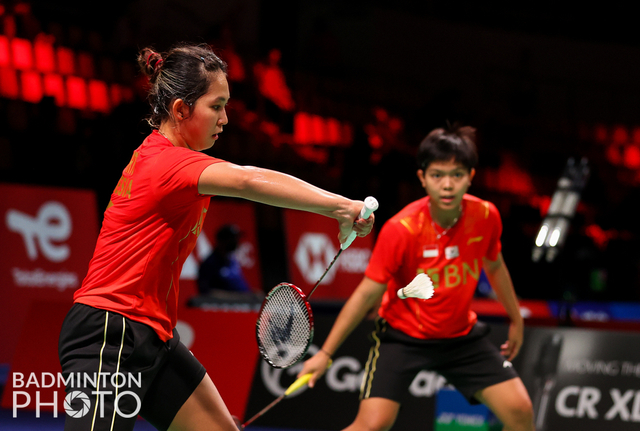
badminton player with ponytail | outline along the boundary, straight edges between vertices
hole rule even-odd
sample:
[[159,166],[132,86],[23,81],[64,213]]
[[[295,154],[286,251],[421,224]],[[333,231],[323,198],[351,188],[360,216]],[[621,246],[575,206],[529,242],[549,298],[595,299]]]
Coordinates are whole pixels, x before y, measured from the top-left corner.
[[[180,341],[176,331],[179,279],[183,263],[194,247],[213,195],[238,197],[265,204],[317,213],[338,220],[340,242],[344,242],[353,231],[361,237],[372,230],[373,215],[366,220],[358,217],[364,204],[318,188],[294,177],[270,170],[236,165],[201,153],[216,143],[228,121],[225,107],[230,97],[225,64],[208,46],[184,44],[162,54],[148,48],[141,50],[138,60],[142,70],[149,78],[150,124],[154,130],[134,152],[111,196],[87,275],[74,297],[74,304],[65,319],[59,339],[59,356],[64,376],[101,375],[96,387],[79,387],[67,376],[68,410],[85,413],[66,417],[65,430],[132,430],[138,413],[159,430],[237,430],[236,424],[204,368]],[[127,380],[114,380],[114,376],[124,376]]]
[[[387,430],[392,427],[411,383],[418,372],[427,369],[440,373],[472,403],[485,403],[496,415],[508,431],[532,431],[534,427],[531,400],[521,380],[509,362],[516,356],[523,343],[523,322],[510,276],[501,253],[501,220],[495,205],[466,193],[474,176],[477,159],[474,128],[457,126],[449,129],[435,129],[421,142],[418,152],[418,179],[428,195],[411,203],[390,219],[381,229],[363,280],[345,304],[319,352],[304,363],[300,376],[313,373],[308,385],[313,386],[327,368],[327,363],[352,331],[370,311],[379,305],[375,328],[361,388],[359,412],[347,430]],[[482,269],[484,269],[497,297],[504,307],[511,321],[507,340],[499,349],[486,338],[488,329],[469,308]],[[435,289],[432,297],[416,295],[412,286],[415,277],[424,272],[430,277]]]

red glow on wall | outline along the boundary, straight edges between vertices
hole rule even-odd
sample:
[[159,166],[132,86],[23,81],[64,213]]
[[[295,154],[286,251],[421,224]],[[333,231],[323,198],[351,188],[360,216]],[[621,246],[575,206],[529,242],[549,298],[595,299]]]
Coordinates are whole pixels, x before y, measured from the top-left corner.
[[633,170],[640,169],[640,147],[633,145],[628,145],[624,147],[623,158],[623,163],[625,167]]
[[58,47],[56,52],[58,65],[58,73],[65,75],[71,75],[75,73],[75,56],[74,51],[70,49],[65,47]]
[[105,113],[109,112],[110,108],[108,93],[108,89],[107,85],[104,81],[94,80],[89,81],[89,106],[92,110]]
[[324,122],[323,118],[317,115],[311,115],[311,125],[312,141],[317,144],[326,142],[325,135],[325,131]]
[[67,105],[71,108],[79,109],[83,109],[87,108],[88,103],[87,90],[87,86],[85,80],[81,78],[73,76],[68,77],[66,82],[67,96]]
[[94,78],[94,60],[92,55],[86,52],[82,52],[78,54],[78,67],[80,76],[87,78]]
[[308,144],[312,142],[312,132],[310,126],[310,121],[309,114],[302,112],[297,112],[294,117],[294,142],[301,144]]
[[110,98],[112,106],[114,107],[118,105],[122,102],[122,97],[123,99],[121,88],[118,84],[112,84],[109,88]]
[[42,79],[39,73],[32,71],[26,71],[21,74],[21,83],[22,99],[28,102],[35,103],[40,102],[43,96],[43,88]]
[[606,126],[601,124],[599,124],[594,127],[594,136],[596,141],[602,143],[606,142],[608,139],[608,131]]
[[25,39],[19,38],[15,38],[11,40],[11,46],[13,63],[15,68],[22,70],[27,70],[33,68],[33,53],[31,41]]
[[134,94],[132,88],[128,87],[121,87],[122,98],[124,102],[130,103],[134,101]]
[[44,95],[49,97],[53,97],[57,106],[64,106],[66,100],[65,93],[62,76],[57,74],[46,74],[43,79]]
[[0,96],[2,96],[10,99],[14,99],[18,98],[19,94],[19,90],[17,74],[16,70],[9,68],[0,68]]
[[55,72],[55,51],[53,45],[53,37],[42,35],[38,35],[34,44],[35,64],[35,68],[40,71],[46,73]]
[[6,36],[0,35],[0,67],[5,67],[10,65],[10,52],[8,39]]
[[327,140],[329,144],[336,145],[341,143],[341,127],[340,123],[337,119],[333,118],[328,118],[326,124]]
[[616,126],[613,131],[612,135],[612,139],[614,143],[625,143],[629,141],[629,134],[627,128],[623,126]]
[[293,139],[296,144],[307,145],[322,145],[326,146],[337,145],[347,145],[351,143],[352,139],[352,131],[351,126],[347,123],[342,123],[334,118],[326,118],[316,115],[303,112],[297,112],[294,117],[294,128]]

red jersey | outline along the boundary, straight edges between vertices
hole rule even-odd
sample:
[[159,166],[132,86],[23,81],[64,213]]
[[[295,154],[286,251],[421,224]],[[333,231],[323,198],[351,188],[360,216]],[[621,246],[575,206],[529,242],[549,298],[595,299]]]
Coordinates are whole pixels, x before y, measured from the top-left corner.
[[[438,239],[437,234],[443,231],[438,225],[435,229],[429,210],[429,196],[408,205],[388,221],[382,228],[374,249],[365,275],[376,282],[387,284],[387,289],[383,296],[379,314],[388,321],[391,326],[413,337],[423,339],[456,337],[466,335],[477,321],[477,315],[469,309],[483,265],[483,259],[496,260],[501,249],[502,224],[498,211],[493,204],[465,193],[462,205],[463,210],[458,222],[447,232]],[[416,274],[426,272],[432,279],[435,289],[434,297],[426,300],[410,298],[402,300],[397,297],[397,290],[409,284]]]
[[119,313],[131,319],[148,325],[154,329],[163,341],[172,339],[172,331],[176,324],[179,286],[178,281],[184,262],[196,244],[211,197],[197,193],[200,174],[207,166],[222,161],[199,152],[175,146],[155,130],[134,153],[111,197],[87,275],[74,297],[75,302]]

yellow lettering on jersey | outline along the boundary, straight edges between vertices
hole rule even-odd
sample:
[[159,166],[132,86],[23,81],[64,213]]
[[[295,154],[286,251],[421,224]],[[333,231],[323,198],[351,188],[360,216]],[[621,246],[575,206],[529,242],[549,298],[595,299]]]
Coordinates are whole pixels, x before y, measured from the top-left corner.
[[467,282],[467,275],[469,275],[477,281],[479,280],[480,272],[478,261],[478,259],[474,259],[473,262],[474,266],[473,271],[469,264],[465,262],[462,263],[463,275],[463,283],[466,284]]
[[438,268],[428,268],[426,272],[429,277],[432,281],[434,286],[434,289],[437,289],[439,286],[440,279],[439,275]]
[[125,169],[124,174],[129,176],[133,174],[135,169],[136,162],[139,155],[139,151],[134,151],[133,155],[129,163]]
[[419,268],[415,273],[426,273],[432,281],[435,289],[440,287],[449,288],[457,287],[461,285],[466,285],[470,277],[478,281],[480,274],[480,268],[478,259],[473,259],[473,263],[462,262],[461,265],[455,264],[445,265],[442,270],[442,279],[440,276],[439,268]]
[[126,197],[131,198],[132,183],[132,179],[128,178],[123,175],[118,182],[115,189],[113,193],[118,196]]
[[460,272],[458,266],[454,264],[449,265],[445,265],[443,269],[444,271],[444,288],[451,288],[460,285],[461,279]]

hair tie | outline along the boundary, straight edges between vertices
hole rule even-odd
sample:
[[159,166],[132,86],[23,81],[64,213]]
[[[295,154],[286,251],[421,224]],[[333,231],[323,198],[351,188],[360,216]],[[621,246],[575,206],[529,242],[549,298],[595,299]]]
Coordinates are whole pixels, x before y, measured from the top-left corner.
[[151,59],[154,57],[160,57],[160,59],[156,61],[155,65],[154,66],[154,71],[157,71],[160,65],[163,61],[162,57],[159,53],[155,52],[151,52],[147,58],[146,62],[146,66],[149,67]]

